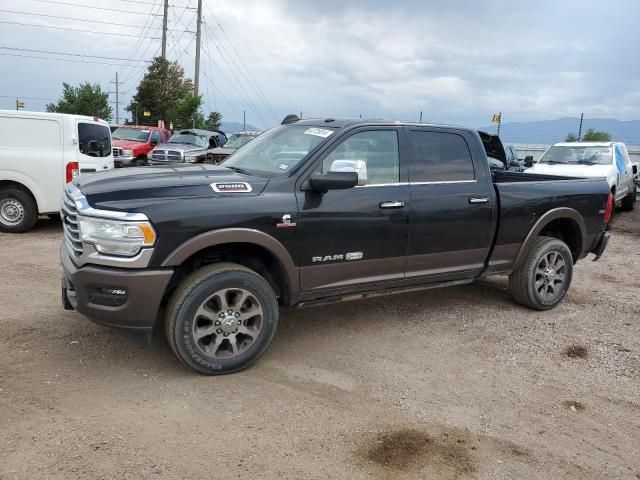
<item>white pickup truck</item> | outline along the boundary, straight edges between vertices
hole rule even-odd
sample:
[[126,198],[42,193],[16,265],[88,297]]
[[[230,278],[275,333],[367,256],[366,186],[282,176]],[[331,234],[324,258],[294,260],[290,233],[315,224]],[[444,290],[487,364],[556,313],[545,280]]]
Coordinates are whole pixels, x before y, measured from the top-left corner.
[[65,184],[71,181],[80,174],[114,169],[110,131],[108,123],[95,117],[55,113],[0,110],[0,232],[19,233],[30,229],[36,222],[39,214],[58,214]]
[[633,210],[636,199],[637,186],[634,180],[638,174],[638,164],[632,164],[625,144],[620,142],[573,142],[571,143],[559,143],[552,146],[543,154],[540,160],[527,169],[525,173],[579,177],[604,177],[608,182],[616,202],[625,210]]

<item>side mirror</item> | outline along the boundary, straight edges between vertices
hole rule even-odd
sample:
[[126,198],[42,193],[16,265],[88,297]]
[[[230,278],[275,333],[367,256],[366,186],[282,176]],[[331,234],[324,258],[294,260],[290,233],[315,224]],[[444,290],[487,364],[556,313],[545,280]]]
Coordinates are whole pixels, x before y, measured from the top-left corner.
[[330,172],[353,172],[357,173],[357,185],[360,186],[366,185],[368,177],[367,174],[367,168],[366,163],[362,160],[346,160],[334,160],[330,168]]
[[632,164],[632,172],[634,175],[638,174],[638,166],[634,164],[633,166]]
[[354,187],[358,184],[358,173],[351,171],[352,172],[347,171],[341,172],[331,171],[325,174],[313,174],[309,179],[309,184],[312,189],[324,193],[330,190],[347,189]]
[[157,146],[158,142],[157,138],[153,138],[150,140],[150,144],[155,146],[156,144]]
[[528,168],[533,166],[533,156],[531,155],[524,157],[524,166]]

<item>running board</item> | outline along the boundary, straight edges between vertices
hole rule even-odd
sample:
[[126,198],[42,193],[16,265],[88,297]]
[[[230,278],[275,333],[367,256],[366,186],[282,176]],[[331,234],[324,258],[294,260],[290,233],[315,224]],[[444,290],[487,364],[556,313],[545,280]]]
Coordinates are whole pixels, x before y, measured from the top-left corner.
[[328,304],[337,303],[360,300],[369,298],[414,292],[445,287],[464,285],[472,283],[475,279],[467,279],[463,280],[459,280],[435,283],[418,286],[413,286],[384,290],[359,293],[346,295],[332,296],[298,303],[294,308],[299,308],[319,306]]

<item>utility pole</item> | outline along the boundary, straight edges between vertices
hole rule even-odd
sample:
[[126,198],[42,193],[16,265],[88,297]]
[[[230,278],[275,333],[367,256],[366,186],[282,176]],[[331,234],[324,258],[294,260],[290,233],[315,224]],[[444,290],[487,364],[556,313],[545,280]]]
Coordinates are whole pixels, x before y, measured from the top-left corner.
[[581,113],[579,127],[579,129],[577,141],[580,142],[581,138],[581,134],[583,123],[583,113]]
[[420,114],[419,123],[422,123],[423,117],[423,112],[421,109]]
[[246,110],[243,110],[243,131],[246,131]]
[[497,136],[501,135],[500,134],[501,124],[502,117],[500,116],[502,115],[500,111],[499,114],[497,130]]
[[[118,73],[116,70],[115,79],[115,83],[114,81],[110,81],[110,83],[114,83],[115,85],[115,123],[117,124],[121,123],[119,121],[119,86]],[[112,93],[114,92],[109,92]]]
[[199,90],[199,82],[200,60],[201,36],[202,10],[202,0],[198,0],[197,20],[196,39],[195,67],[194,84],[194,93],[197,97]]
[[168,0],[164,0],[163,24],[162,33],[162,44],[161,55],[163,59],[166,59],[167,35],[168,21],[168,10],[169,4]]

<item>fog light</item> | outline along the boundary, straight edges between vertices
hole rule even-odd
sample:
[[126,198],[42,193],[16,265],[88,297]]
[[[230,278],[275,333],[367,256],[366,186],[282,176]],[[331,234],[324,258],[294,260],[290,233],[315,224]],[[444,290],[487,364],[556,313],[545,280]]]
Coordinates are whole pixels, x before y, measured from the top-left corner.
[[114,287],[94,287],[89,290],[89,302],[96,305],[112,307],[117,307],[123,305],[127,299],[127,293],[126,289]]

